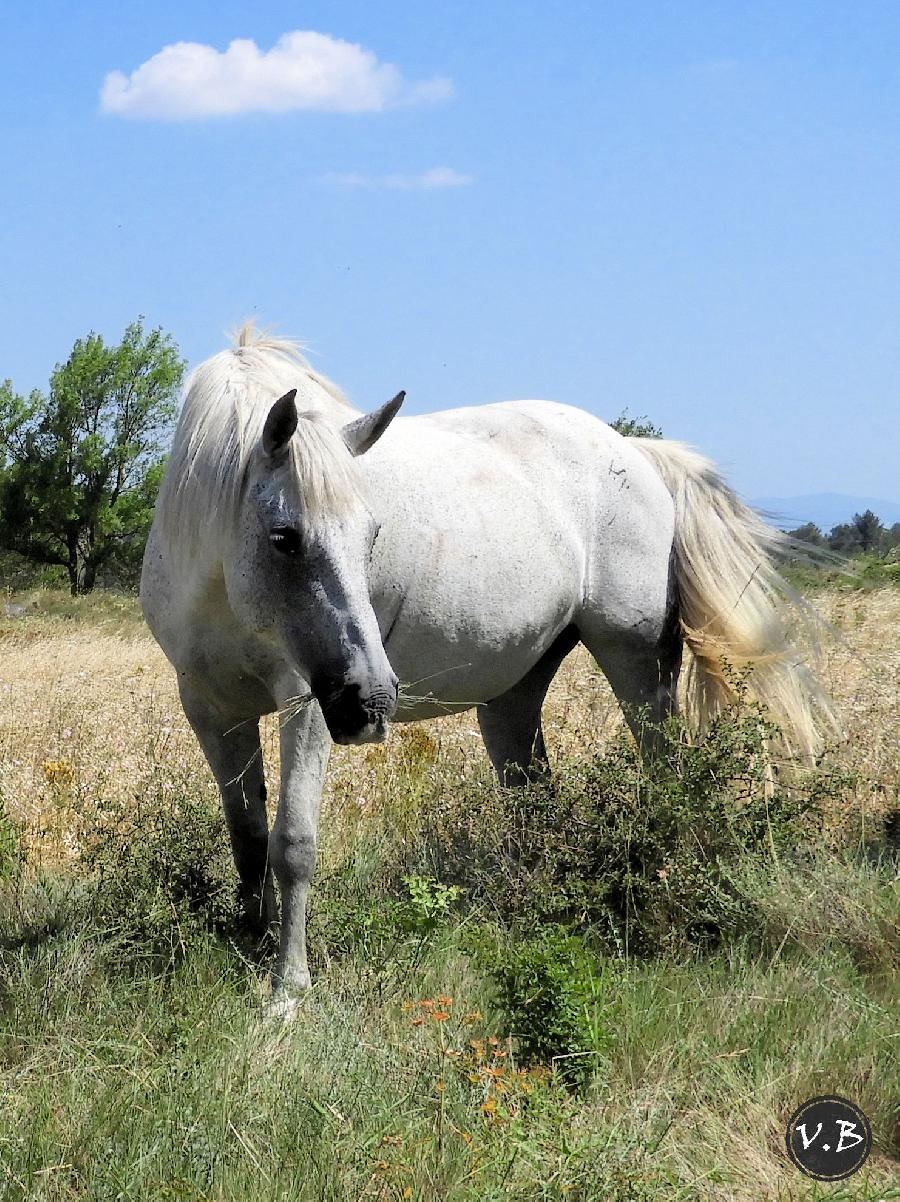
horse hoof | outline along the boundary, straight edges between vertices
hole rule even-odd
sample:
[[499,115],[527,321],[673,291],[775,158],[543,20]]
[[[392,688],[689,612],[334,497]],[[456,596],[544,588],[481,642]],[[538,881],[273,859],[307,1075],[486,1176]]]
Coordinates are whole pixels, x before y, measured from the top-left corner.
[[292,1023],[298,1014],[302,998],[283,992],[279,992],[268,1000],[265,1007],[264,1014],[266,1020],[275,1024],[288,1025]]
[[289,1024],[295,1019],[308,995],[310,981],[307,973],[305,980],[294,981],[290,988],[280,983],[274,986],[271,995],[266,1004],[265,1011],[266,1017],[276,1023]]

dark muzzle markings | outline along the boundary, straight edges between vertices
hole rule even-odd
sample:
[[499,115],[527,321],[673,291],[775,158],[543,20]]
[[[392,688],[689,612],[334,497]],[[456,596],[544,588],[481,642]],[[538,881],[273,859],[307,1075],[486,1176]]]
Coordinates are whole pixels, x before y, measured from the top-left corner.
[[364,693],[358,683],[325,678],[313,682],[313,691],[319,702],[330,733],[334,741],[340,744],[383,741],[387,733],[387,724],[395,711],[398,693],[398,684],[395,677],[391,688],[377,687]]

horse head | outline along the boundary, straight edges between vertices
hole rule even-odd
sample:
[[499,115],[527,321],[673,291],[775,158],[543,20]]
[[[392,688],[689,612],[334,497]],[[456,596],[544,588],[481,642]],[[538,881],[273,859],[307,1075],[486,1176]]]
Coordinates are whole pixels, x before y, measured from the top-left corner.
[[278,643],[292,671],[301,677],[319,703],[334,742],[348,744],[382,741],[396,706],[398,682],[385,653],[369,594],[368,567],[379,526],[367,503],[363,482],[356,462],[381,436],[405,399],[402,392],[388,404],[341,427],[317,413],[298,413],[294,389],[271,405],[257,446],[249,457],[238,509],[234,548],[226,563],[226,586],[231,606],[244,625]]

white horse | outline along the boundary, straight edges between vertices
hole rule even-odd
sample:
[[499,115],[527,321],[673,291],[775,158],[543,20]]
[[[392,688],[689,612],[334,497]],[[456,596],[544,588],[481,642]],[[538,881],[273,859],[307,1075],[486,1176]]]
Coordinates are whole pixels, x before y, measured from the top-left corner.
[[[706,460],[678,442],[624,438],[600,420],[575,408],[542,400],[494,404],[394,420],[404,395],[364,417],[287,342],[263,336],[247,326],[234,347],[204,362],[191,377],[145,556],[141,598],[150,627],[177,672],[182,703],[221,790],[244,900],[253,923],[262,930],[277,918],[271,871],[281,886],[282,920],[274,989],[284,997],[309,985],[305,933],[306,897],[315,862],[319,802],[331,744],[383,740],[388,721],[415,721],[475,707],[489,757],[505,785],[524,782],[547,771],[541,704],[562,659],[581,641],[608,679],[637,738],[652,750],[655,727],[673,712],[684,644],[690,649],[687,714],[702,725],[730,697],[728,665],[752,665],[749,681],[797,751],[815,754],[821,694],[784,632],[785,589],[769,558],[780,538],[735,496]],[[282,710],[280,802],[270,836],[258,722],[261,714]],[[429,696],[398,700],[398,681],[427,681]]]

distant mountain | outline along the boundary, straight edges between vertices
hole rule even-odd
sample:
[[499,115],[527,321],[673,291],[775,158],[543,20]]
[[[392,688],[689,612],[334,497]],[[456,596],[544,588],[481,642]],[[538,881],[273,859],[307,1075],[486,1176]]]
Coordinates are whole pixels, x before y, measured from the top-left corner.
[[830,493],[823,493],[789,497],[767,497],[754,499],[750,503],[756,508],[764,512],[774,525],[782,529],[792,529],[811,521],[826,533],[836,525],[850,521],[855,514],[870,509],[879,517],[884,525],[889,527],[896,522],[900,522],[900,502]]

